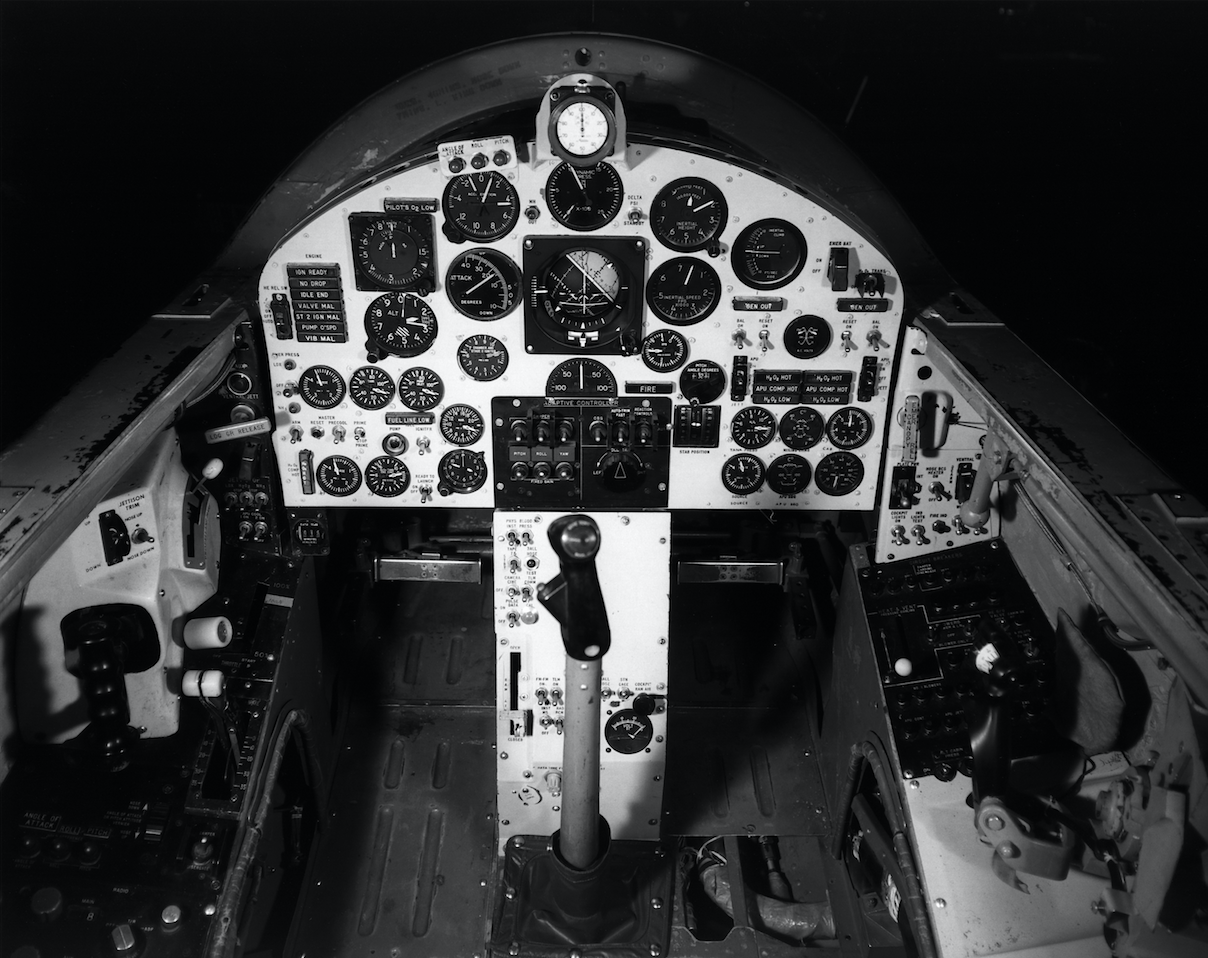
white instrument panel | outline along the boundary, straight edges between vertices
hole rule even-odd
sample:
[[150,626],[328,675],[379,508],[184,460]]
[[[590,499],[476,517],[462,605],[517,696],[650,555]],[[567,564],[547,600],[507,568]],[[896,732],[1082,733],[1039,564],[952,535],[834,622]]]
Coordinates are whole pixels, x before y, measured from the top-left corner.
[[[607,224],[589,231],[568,230],[551,215],[545,188],[557,162],[507,162],[498,172],[516,191],[520,212],[509,231],[495,241],[454,243],[442,231],[448,169],[435,159],[380,179],[317,216],[279,244],[260,276],[259,299],[271,370],[275,421],[274,444],[288,506],[414,506],[443,504],[489,508],[517,505],[502,495],[509,452],[509,422],[491,410],[494,397],[547,397],[551,374],[568,360],[586,356],[612,373],[620,400],[655,411],[651,444],[666,465],[653,477],[649,508],[872,510],[886,428],[890,374],[901,328],[902,294],[892,263],[852,227],[808,198],[757,172],[689,150],[630,143],[626,153],[608,160],[624,187],[620,210]],[[505,255],[522,270],[531,243],[590,249],[597,240],[624,245],[642,265],[643,275],[630,277],[629,296],[639,299],[635,338],[671,330],[687,340],[686,364],[709,360],[725,374],[720,397],[693,406],[680,385],[685,365],[666,372],[652,369],[640,354],[600,354],[572,344],[533,341],[542,334],[526,327],[524,296],[534,297],[532,269],[523,276],[514,310],[489,321],[473,319],[452,306],[447,271],[456,257],[478,247]],[[400,201],[428,201],[430,213],[434,288],[421,298],[437,321],[436,337],[417,356],[371,355],[365,315],[385,291],[357,289],[355,220]],[[684,177],[704,178],[723,195],[729,211],[715,252],[673,250],[657,238],[650,221],[658,191]],[[787,220],[800,231],[807,249],[800,273],[784,286],[762,289],[745,284],[734,267],[735,242],[748,226],[767,219]],[[713,267],[721,286],[715,309],[697,323],[673,325],[658,317],[647,301],[646,284],[669,261],[684,257]],[[315,267],[339,298],[345,330],[327,338],[344,341],[304,341],[296,334],[310,315],[294,311],[282,327],[283,301],[299,302],[289,277]],[[367,367],[431,386],[433,373],[442,386],[437,404],[420,412],[403,404],[396,388],[384,408],[368,410],[353,402],[346,387],[354,373]],[[589,496],[600,450],[579,449],[571,467],[585,491],[581,499],[560,495],[556,476],[535,486],[533,506],[609,507]],[[491,336],[507,353],[507,369],[495,379],[475,379],[457,359],[468,336]],[[830,344],[811,359],[791,356],[784,337],[795,319],[816,316]],[[321,382],[333,372],[343,381],[343,396],[328,408],[315,408],[298,390],[304,372],[318,368]],[[477,440],[472,431],[448,437],[440,418],[453,406],[478,412],[486,428]],[[680,444],[673,421],[697,433],[703,414],[716,434],[716,444]],[[836,292],[828,275],[832,254],[845,257],[849,288]],[[839,412],[863,431],[854,447],[840,424],[832,435],[825,425]],[[737,359],[746,361],[748,381],[739,399],[733,385]],[[858,272],[876,280],[866,299],[853,286]],[[784,414],[805,407],[791,418],[799,433],[785,444]],[[451,456],[448,466],[466,481],[447,482],[441,463]],[[822,461],[830,489],[820,488],[818,466]],[[363,478],[373,469],[378,492]]]

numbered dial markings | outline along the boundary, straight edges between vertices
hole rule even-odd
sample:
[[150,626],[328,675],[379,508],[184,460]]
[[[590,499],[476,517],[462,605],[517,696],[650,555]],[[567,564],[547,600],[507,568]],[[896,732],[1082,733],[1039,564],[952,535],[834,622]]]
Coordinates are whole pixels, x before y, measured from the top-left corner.
[[426,411],[438,405],[444,394],[443,381],[434,371],[425,367],[413,367],[404,371],[399,377],[398,388],[400,400],[406,407],[419,411]]
[[833,445],[841,449],[851,449],[861,446],[871,438],[873,429],[871,417],[861,408],[850,406],[839,410],[832,414],[826,424],[826,434]]
[[439,427],[442,435],[446,441],[454,445],[467,446],[476,442],[483,436],[485,429],[484,419],[477,409],[466,404],[452,404],[443,411],[439,420]]
[[686,362],[688,354],[688,341],[682,334],[673,330],[660,329],[653,332],[642,341],[641,354],[644,364],[653,371],[665,373],[678,369]]
[[759,448],[770,443],[776,434],[777,424],[775,416],[772,412],[761,406],[749,406],[738,411],[734,416],[731,423],[731,436],[738,445],[747,449]]
[[510,258],[499,251],[487,249],[475,249],[461,254],[453,262],[446,274],[445,291],[454,307],[464,315],[476,320],[489,321],[503,317],[513,310],[519,301],[518,292],[521,279],[520,270]]
[[329,495],[340,497],[344,497],[354,494],[360,487],[363,478],[360,469],[352,459],[341,455],[334,455],[321,460],[316,469],[316,480],[320,489]]
[[349,393],[354,403],[361,408],[369,410],[379,410],[389,404],[395,393],[394,383],[388,373],[376,366],[366,366],[358,369],[351,376],[349,382]]
[[438,467],[438,492],[446,496],[452,493],[466,494],[476,491],[484,485],[487,477],[487,468],[484,457],[479,453],[464,448],[447,453],[441,460]]
[[431,307],[415,294],[392,292],[378,297],[368,306],[365,318],[365,328],[369,341],[367,345],[371,352],[402,357],[412,357],[421,354],[431,346],[438,333],[437,319]]
[[324,365],[317,365],[308,368],[300,376],[298,382],[298,391],[307,404],[318,409],[330,409],[336,406],[344,399],[346,388],[343,379],[334,368]]
[[725,198],[717,187],[709,181],[701,178],[690,177],[676,180],[664,187],[656,196],[650,211],[650,225],[657,239],[671,249],[685,252],[703,249],[710,245],[720,234],[727,220],[728,210]]
[[486,242],[498,239],[509,233],[519,219],[520,203],[516,190],[503,175],[495,171],[463,174],[451,180],[444,191],[443,208],[449,224],[460,233],[472,240]]
[[743,283],[756,289],[770,289],[784,286],[800,273],[806,261],[807,245],[800,231],[792,224],[782,219],[764,219],[750,225],[739,234],[731,252],[731,260],[736,274]]
[[647,285],[647,302],[657,317],[672,325],[687,326],[700,322],[714,311],[721,298],[721,283],[718,274],[707,262],[693,257],[678,257],[662,264],[653,271]]
[[401,460],[390,456],[380,456],[372,460],[365,469],[365,483],[370,492],[378,496],[390,498],[397,497],[408,489],[410,481],[410,472]]
[[824,433],[825,425],[822,415],[811,407],[799,406],[788,411],[782,416],[779,429],[780,440],[790,449],[799,451],[809,449],[820,441]]
[[430,221],[426,218],[402,216],[351,214],[350,221],[358,280],[368,280],[359,288],[402,289],[427,285],[431,275],[433,254]]
[[748,495],[758,490],[763,484],[766,470],[763,462],[755,455],[748,453],[740,453],[730,458],[723,464],[721,477],[724,487],[731,493],[737,495]]
[[506,347],[498,338],[484,334],[477,334],[466,337],[460,344],[457,351],[457,360],[462,370],[473,379],[480,381],[492,381],[502,376],[508,365],[509,357]]
[[553,134],[557,142],[567,154],[577,157],[589,157],[604,150],[612,135],[613,121],[608,111],[600,104],[591,99],[575,98],[556,111],[553,124]]
[[649,717],[633,709],[623,709],[608,717],[604,723],[603,732],[606,743],[613,751],[623,754],[634,754],[642,751],[650,745],[654,732],[653,723]]
[[834,452],[823,458],[816,467],[814,477],[815,483],[820,490],[828,495],[837,496],[845,495],[857,489],[863,480],[864,474],[864,465],[855,454],[848,452]]
[[595,230],[609,223],[620,211],[624,198],[624,190],[620,174],[609,163],[600,163],[593,167],[579,168],[563,162],[551,174],[546,184],[545,199],[552,215],[562,225],[577,231]]
[[780,495],[789,496],[798,494],[806,489],[811,477],[811,466],[805,458],[795,454],[787,454],[778,457],[769,464],[767,471],[767,483],[770,489]]
[[550,397],[590,398],[603,397],[615,397],[617,393],[617,383],[611,371],[599,361],[591,359],[570,359],[560,364],[553,370],[546,383],[545,394]]

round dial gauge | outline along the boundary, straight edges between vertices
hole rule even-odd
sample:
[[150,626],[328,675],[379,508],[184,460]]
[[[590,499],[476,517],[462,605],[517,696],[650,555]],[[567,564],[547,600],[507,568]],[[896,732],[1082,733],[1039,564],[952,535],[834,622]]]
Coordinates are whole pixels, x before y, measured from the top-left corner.
[[458,311],[472,319],[486,321],[498,319],[510,312],[517,305],[521,274],[519,269],[509,257],[499,251],[488,249],[475,249],[458,255],[446,273],[445,290],[452,304]]
[[439,420],[439,427],[442,435],[446,441],[454,445],[467,446],[477,442],[485,432],[485,422],[480,412],[472,406],[458,403],[448,406],[442,413]]
[[561,325],[573,331],[599,330],[610,323],[623,305],[623,294],[628,291],[623,282],[619,264],[604,253],[591,249],[571,249],[555,257],[544,273],[545,307],[550,316]]
[[510,182],[499,171],[465,173],[450,180],[444,192],[442,204],[448,223],[461,234],[475,241],[488,242],[501,238],[513,228],[518,220],[520,205],[518,194]]
[[608,111],[598,101],[588,98],[571,98],[555,110],[552,118],[553,134],[557,142],[566,153],[576,157],[590,157],[605,150],[612,136],[613,121]]
[[691,402],[707,404],[712,402],[722,395],[725,388],[726,378],[725,372],[719,364],[710,360],[697,360],[688,364],[681,373],[679,379],[680,390],[684,397]]
[[816,357],[826,350],[832,340],[832,333],[829,324],[821,317],[810,315],[794,318],[785,329],[784,340],[785,347],[789,354],[798,359],[810,359]]
[[368,277],[381,288],[405,288],[413,285],[430,274],[432,261],[432,243],[402,217],[383,216],[366,223],[361,229],[354,248],[358,266],[362,274]]
[[721,477],[724,487],[734,495],[747,495],[758,490],[764,482],[765,472],[764,463],[755,455],[748,453],[740,453],[730,458],[723,464]]
[[551,213],[558,222],[572,230],[581,231],[595,230],[609,223],[620,211],[624,198],[624,190],[620,174],[607,162],[583,169],[563,162],[551,173],[546,185],[545,198]]
[[806,450],[817,444],[823,436],[825,425],[821,414],[811,407],[797,406],[785,413],[781,420],[779,430],[780,438],[789,449],[798,450]]
[[804,457],[794,454],[788,454],[777,457],[769,464],[767,472],[768,487],[778,494],[786,496],[799,494],[808,486],[811,476],[811,466]]
[[358,369],[351,376],[349,382],[350,397],[357,406],[369,410],[379,410],[388,405],[394,395],[395,389],[394,383],[388,373],[376,366],[366,366]]
[[800,273],[806,261],[807,247],[804,237],[794,225],[782,219],[764,219],[752,224],[742,231],[735,241],[731,255],[733,267],[737,276],[744,284],[757,289],[770,289],[784,286]]
[[615,397],[617,393],[617,383],[611,371],[599,361],[593,359],[575,358],[559,364],[551,373],[545,386],[545,395],[549,397],[561,397],[580,398]]
[[714,184],[702,178],[689,177],[676,180],[666,186],[656,195],[650,211],[650,225],[657,239],[671,249],[685,252],[704,249],[719,236],[727,220],[728,210],[725,198]]
[[759,448],[770,443],[776,434],[777,424],[775,414],[761,406],[750,406],[737,411],[731,422],[731,436],[738,445],[747,449]]
[[407,490],[410,482],[409,470],[401,460],[391,456],[380,456],[372,460],[365,469],[365,483],[370,492],[379,496],[390,498],[400,495]]
[[818,488],[824,493],[834,496],[846,495],[858,488],[864,478],[864,466],[860,459],[853,453],[842,451],[829,454],[820,461],[815,469],[814,480]]
[[424,411],[434,408],[443,398],[444,391],[443,382],[435,372],[425,367],[417,367],[406,369],[399,377],[398,390],[401,402],[409,408],[420,411]]
[[634,709],[623,709],[608,717],[604,722],[603,731],[606,744],[615,752],[623,754],[633,754],[642,751],[648,747],[653,737],[654,727],[651,719]]
[[673,330],[659,329],[648,335],[643,341],[641,347],[641,354],[644,364],[654,372],[671,372],[683,365],[688,356],[688,344],[686,338],[680,333]]
[[431,346],[438,333],[437,319],[431,307],[418,296],[411,293],[390,292],[378,297],[371,302],[366,312],[364,324],[369,340],[367,346],[370,352],[406,357],[419,355]]
[[832,414],[826,425],[826,434],[834,446],[844,450],[859,447],[868,441],[872,434],[872,420],[868,413],[858,407],[850,406],[839,410]]
[[487,479],[487,467],[482,454],[466,449],[459,449],[447,453],[441,460],[438,466],[438,491],[443,497],[453,493],[465,494],[473,492],[482,487]]
[[470,377],[479,381],[492,381],[499,378],[507,368],[509,357],[505,346],[498,338],[484,334],[475,334],[465,338],[457,348],[457,358],[460,368]]
[[322,491],[335,497],[346,497],[357,491],[362,481],[362,473],[354,460],[342,455],[332,455],[322,460],[316,468],[315,475],[317,484]]
[[695,324],[710,315],[719,303],[721,295],[721,283],[717,273],[707,262],[691,257],[678,257],[662,264],[653,271],[647,285],[647,302],[654,313],[662,320],[672,325],[683,326]]
[[305,402],[312,407],[320,409],[330,409],[338,405],[344,398],[346,390],[343,379],[334,368],[324,365],[318,365],[307,368],[300,376],[298,382],[298,391]]

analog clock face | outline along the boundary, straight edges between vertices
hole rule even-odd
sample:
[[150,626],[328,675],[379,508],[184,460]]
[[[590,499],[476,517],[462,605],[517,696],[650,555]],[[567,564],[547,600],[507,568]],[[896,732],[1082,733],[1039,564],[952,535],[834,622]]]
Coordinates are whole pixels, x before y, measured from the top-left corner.
[[602,105],[590,99],[574,99],[567,103],[557,114],[554,124],[554,135],[558,143],[566,153],[576,157],[589,157],[603,150],[608,142],[612,127],[612,120]]

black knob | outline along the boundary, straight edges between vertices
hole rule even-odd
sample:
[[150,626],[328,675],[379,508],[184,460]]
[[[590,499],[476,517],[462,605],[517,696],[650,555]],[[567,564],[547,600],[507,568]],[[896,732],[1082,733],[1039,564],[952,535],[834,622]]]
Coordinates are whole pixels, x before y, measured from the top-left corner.
[[510,469],[510,478],[517,481],[527,479],[530,471],[528,464],[523,462],[514,462]]
[[639,713],[647,716],[654,713],[656,709],[656,702],[653,696],[646,693],[639,693],[634,700],[631,706]]
[[37,920],[44,922],[51,922],[58,918],[62,912],[64,906],[62,893],[55,887],[51,886],[42,888],[35,892],[31,898],[30,905],[32,911]]

